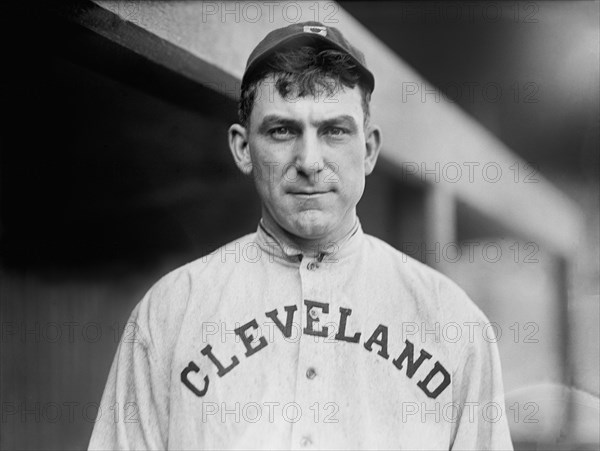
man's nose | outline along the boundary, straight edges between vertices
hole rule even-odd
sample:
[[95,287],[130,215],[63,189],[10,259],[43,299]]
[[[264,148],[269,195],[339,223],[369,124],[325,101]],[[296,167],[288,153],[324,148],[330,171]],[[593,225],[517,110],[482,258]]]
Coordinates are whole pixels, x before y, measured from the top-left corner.
[[306,133],[299,142],[298,140],[295,156],[295,166],[298,172],[310,176],[316,174],[324,169],[324,160],[322,144],[316,135]]

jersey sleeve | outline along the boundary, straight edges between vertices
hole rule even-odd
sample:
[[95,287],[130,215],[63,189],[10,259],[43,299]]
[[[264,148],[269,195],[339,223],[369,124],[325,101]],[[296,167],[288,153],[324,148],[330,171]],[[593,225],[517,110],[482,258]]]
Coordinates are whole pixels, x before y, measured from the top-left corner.
[[139,314],[140,304],[132,313],[112,364],[89,445],[89,450],[165,449],[167,445],[167,432],[169,411],[168,380],[159,360],[156,355],[156,350],[151,341]]
[[477,323],[485,328],[487,333],[481,334],[482,328],[477,328],[474,333],[468,335],[468,343],[464,346],[460,365],[455,369],[453,398],[458,411],[452,450],[513,450],[505,408],[502,377],[499,355],[495,337],[493,337],[488,322],[484,320]]

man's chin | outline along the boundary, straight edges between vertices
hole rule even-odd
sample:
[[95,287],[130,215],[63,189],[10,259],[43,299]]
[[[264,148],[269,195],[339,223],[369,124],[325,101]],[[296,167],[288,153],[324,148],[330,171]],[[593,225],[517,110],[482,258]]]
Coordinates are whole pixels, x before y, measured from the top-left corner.
[[303,214],[292,223],[289,232],[301,239],[312,241],[317,240],[321,240],[327,237],[332,232],[332,225],[321,212],[305,212],[309,214]]

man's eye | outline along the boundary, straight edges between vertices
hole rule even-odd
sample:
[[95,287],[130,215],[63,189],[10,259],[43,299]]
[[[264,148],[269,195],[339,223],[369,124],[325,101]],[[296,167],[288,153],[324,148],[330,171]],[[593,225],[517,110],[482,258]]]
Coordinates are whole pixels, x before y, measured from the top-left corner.
[[341,137],[345,135],[346,135],[347,131],[345,129],[337,127],[332,127],[327,130],[327,134],[333,137]]
[[271,130],[270,132],[273,137],[278,138],[287,138],[292,136],[293,132],[287,127],[281,126],[283,127],[278,127]]

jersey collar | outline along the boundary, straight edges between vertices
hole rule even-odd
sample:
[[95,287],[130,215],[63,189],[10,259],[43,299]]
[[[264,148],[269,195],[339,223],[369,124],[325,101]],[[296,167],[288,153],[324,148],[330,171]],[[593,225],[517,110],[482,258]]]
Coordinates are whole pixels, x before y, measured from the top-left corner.
[[[262,218],[259,223],[256,235],[256,241],[263,251],[275,256],[291,262],[299,262],[306,257],[313,257],[304,254],[297,245],[286,237],[279,234],[269,227]],[[358,216],[353,226],[349,233],[339,240],[335,242],[328,243],[321,248],[315,258],[319,261],[337,260],[341,257],[351,254],[356,249],[364,234]]]

